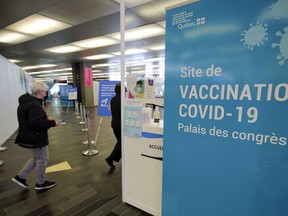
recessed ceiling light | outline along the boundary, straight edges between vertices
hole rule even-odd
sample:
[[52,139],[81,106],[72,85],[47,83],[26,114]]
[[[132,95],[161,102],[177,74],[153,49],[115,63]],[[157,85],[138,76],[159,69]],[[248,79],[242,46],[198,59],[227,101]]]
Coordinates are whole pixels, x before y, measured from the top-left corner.
[[103,59],[112,57],[114,55],[108,54],[98,54],[100,55],[96,55],[84,57],[84,59],[91,60]]
[[72,75],[72,72],[68,73],[61,73],[61,75]]
[[55,81],[53,79],[49,78],[34,78],[35,81],[48,82],[50,82]]
[[0,30],[0,42],[3,43],[11,44],[15,44],[27,41],[32,39],[35,38],[35,37],[28,35],[23,34],[11,31],[5,30]]
[[[139,49],[129,49],[131,50],[126,50],[125,53],[125,55],[137,54],[147,52],[147,50]],[[119,52],[117,52],[112,54],[116,55],[121,55],[121,53]]]
[[102,47],[117,44],[121,42],[118,40],[112,39],[104,36],[102,37],[98,37],[85,40],[79,41],[70,44],[85,48],[91,48]]
[[80,51],[84,49],[85,48],[76,47],[78,46],[68,45],[62,45],[64,46],[59,46],[46,49],[44,50],[47,51],[55,53],[70,53]]
[[56,67],[58,65],[52,64],[44,64],[40,65],[28,66],[21,68],[24,70],[28,70],[40,68],[41,68]]
[[34,14],[13,24],[5,28],[6,29],[35,36],[41,36],[45,35],[61,30],[71,27],[69,24],[58,21],[38,14]]
[[95,69],[97,70],[92,70],[92,73],[94,73],[103,72],[100,70]]
[[18,63],[23,61],[20,60],[12,59],[8,59],[9,61],[13,63]]
[[64,74],[56,73],[52,73],[48,74],[38,75],[38,77],[44,77],[55,76],[59,76]]
[[[153,37],[166,34],[165,33],[165,29],[156,24],[152,24],[150,25],[142,26],[137,28],[131,29],[125,31],[125,41],[137,40],[146,38]],[[120,33],[118,32],[116,33],[108,34],[107,36],[115,39],[120,40]]]
[[105,63],[101,64],[98,64],[92,65],[92,68],[101,67],[114,66],[118,64],[115,63]]
[[161,50],[165,50],[165,45],[155,45],[157,46],[152,46],[148,48],[152,50],[154,51]]
[[93,77],[101,76],[106,75],[108,74],[104,73],[96,73],[92,75],[94,76]]

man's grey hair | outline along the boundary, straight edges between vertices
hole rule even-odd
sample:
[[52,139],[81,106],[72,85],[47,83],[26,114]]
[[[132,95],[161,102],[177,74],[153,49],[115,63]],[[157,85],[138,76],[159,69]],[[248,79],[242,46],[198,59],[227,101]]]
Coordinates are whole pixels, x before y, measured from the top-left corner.
[[44,91],[47,92],[49,88],[47,84],[43,82],[33,82],[31,85],[31,91],[33,95],[37,95],[40,91]]

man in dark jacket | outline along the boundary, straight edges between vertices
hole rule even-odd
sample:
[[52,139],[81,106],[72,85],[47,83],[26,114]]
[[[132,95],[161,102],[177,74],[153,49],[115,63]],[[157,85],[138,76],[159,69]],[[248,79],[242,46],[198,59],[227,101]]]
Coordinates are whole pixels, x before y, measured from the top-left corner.
[[111,126],[113,130],[115,136],[117,140],[117,143],[116,143],[114,148],[109,157],[108,156],[105,160],[110,167],[114,169],[116,167],[115,166],[112,161],[119,162],[121,158],[121,83],[117,83],[115,86],[115,93],[116,95],[111,99],[110,104],[111,111],[112,117]]
[[48,146],[49,143],[48,138],[48,129],[51,127],[59,126],[60,122],[52,119],[48,117],[45,111],[42,106],[43,100],[47,93],[48,89],[47,83],[39,82],[34,82],[31,86],[32,94],[25,94],[19,97],[19,105],[17,111],[17,115],[19,126],[18,133],[15,142],[17,144],[27,142],[27,140],[23,140],[25,136],[30,136],[35,137],[35,142],[33,147],[31,148],[32,156],[16,176],[12,178],[13,181],[24,188],[28,188],[28,185],[26,183],[26,178],[31,171],[36,167],[36,182],[35,189],[38,190],[48,189],[56,186],[56,182],[51,182],[46,180],[45,172],[49,157]]

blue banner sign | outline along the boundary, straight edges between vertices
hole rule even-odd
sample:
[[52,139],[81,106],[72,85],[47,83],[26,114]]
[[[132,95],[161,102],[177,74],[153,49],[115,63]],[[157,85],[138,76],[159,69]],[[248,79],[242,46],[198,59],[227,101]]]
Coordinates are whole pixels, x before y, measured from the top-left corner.
[[288,100],[288,0],[243,0],[239,1],[221,0],[203,0],[168,10],[166,20],[165,110],[164,131],[162,215],[229,216],[279,216],[288,215],[287,203],[288,197],[288,150],[287,146]]
[[111,116],[110,105],[110,101],[115,94],[114,89],[115,91],[115,85],[121,81],[100,81],[99,89],[98,106],[98,116]]

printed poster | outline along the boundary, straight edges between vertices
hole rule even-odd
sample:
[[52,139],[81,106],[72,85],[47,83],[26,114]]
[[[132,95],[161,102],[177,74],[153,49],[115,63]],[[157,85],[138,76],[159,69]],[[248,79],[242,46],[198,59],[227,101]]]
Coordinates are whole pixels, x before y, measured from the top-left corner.
[[91,87],[93,83],[92,68],[84,68],[85,82],[85,86],[87,87]]
[[115,85],[121,81],[108,81],[104,80],[106,81],[100,81],[99,89],[98,106],[98,116],[111,116],[110,103],[111,99],[115,96]]

